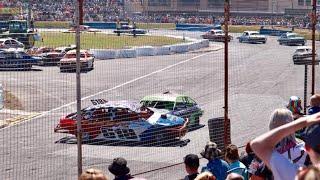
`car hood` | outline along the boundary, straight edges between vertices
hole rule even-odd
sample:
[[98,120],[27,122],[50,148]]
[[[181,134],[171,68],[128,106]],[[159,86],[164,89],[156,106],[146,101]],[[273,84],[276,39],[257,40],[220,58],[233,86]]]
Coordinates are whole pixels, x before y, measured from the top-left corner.
[[[59,61],[61,62],[76,62],[76,58],[70,58],[66,59],[64,58]],[[89,60],[90,59],[80,58],[80,61],[84,62]]]
[[[183,125],[185,122],[186,121],[182,118],[168,113],[171,111],[160,109],[162,110],[151,108],[150,109],[155,113],[152,116],[147,119],[148,122],[153,125],[173,126],[178,125]],[[162,116],[165,115],[166,117]]]

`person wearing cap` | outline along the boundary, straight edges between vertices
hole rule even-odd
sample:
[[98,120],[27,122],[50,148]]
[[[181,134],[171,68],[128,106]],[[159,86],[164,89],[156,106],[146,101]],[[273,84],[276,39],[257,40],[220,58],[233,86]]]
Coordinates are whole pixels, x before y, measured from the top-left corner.
[[114,180],[130,180],[128,179],[137,180],[144,180],[146,179],[140,178],[136,178],[130,175],[130,170],[127,166],[127,162],[124,158],[120,157],[118,157],[113,160],[112,164],[108,166],[108,170],[115,176]]
[[193,154],[188,154],[188,155],[184,157],[184,160],[185,168],[188,174],[189,175],[185,176],[184,180],[193,180],[197,177],[199,173],[198,174],[199,162],[199,157],[197,155]]
[[216,143],[212,142],[208,142],[206,145],[204,150],[200,153],[202,157],[203,157],[208,160],[208,162],[206,166],[202,168],[202,170],[201,172],[209,171],[210,172],[215,176],[217,180],[225,180],[227,176],[227,173],[229,169],[229,166],[227,162],[219,158],[222,154],[221,150],[219,149],[218,148]]
[[301,129],[306,127],[306,129],[302,136],[302,138],[305,143],[305,147],[306,151],[310,157],[311,162],[316,168],[320,169],[320,112],[310,116],[300,118],[296,120],[274,129],[255,138],[250,144],[252,149],[261,160],[272,170],[275,180],[293,180],[298,175],[299,171],[299,166],[298,166],[275,150],[276,145],[284,138],[297,131]]
[[302,111],[303,110],[302,106],[302,102],[300,98],[297,96],[291,96],[289,100],[289,102],[287,106],[288,109],[292,112],[294,120],[295,119],[297,119],[303,116],[304,115]]

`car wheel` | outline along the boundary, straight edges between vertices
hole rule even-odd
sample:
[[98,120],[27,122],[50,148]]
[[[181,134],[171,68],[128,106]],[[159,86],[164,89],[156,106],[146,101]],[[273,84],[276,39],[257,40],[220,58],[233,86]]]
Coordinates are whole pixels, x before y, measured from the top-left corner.
[[261,43],[266,44],[266,41],[264,41]]
[[239,38],[239,42],[242,43],[242,40],[240,39]]
[[306,43],[302,43],[302,46],[306,45],[304,44]]

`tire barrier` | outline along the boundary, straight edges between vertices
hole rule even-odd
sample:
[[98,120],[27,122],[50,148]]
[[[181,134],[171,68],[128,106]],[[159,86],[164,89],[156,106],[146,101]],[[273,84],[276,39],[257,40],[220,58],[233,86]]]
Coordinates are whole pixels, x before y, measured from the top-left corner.
[[91,52],[95,57],[96,58],[101,60],[114,59],[117,57],[117,51],[115,50],[98,49],[93,49],[92,51],[91,49]]
[[155,48],[151,46],[144,46],[142,47],[133,48],[137,51],[136,52],[137,56],[155,56],[156,54]]
[[123,49],[119,50],[118,57],[116,58],[136,58],[137,56],[137,51],[134,49]]

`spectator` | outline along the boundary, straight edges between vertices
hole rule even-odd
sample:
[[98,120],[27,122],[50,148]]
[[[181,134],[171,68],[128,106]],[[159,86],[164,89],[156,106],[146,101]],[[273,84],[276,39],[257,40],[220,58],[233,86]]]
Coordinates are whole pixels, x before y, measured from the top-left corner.
[[79,180],[108,180],[107,176],[100,170],[91,168],[86,170],[80,175]]
[[194,180],[216,180],[216,177],[212,174],[209,172],[204,172],[200,174],[196,177],[196,179]]
[[199,173],[198,174],[199,163],[199,159],[197,155],[193,154],[188,154],[184,159],[185,168],[188,174],[184,179],[185,180],[194,180],[197,176]]
[[320,180],[320,169],[316,167],[312,166],[311,167],[303,169],[298,172],[297,179],[300,180]]
[[128,173],[130,173],[130,169],[127,166],[127,162],[124,158],[118,157],[119,158],[115,158],[112,163],[108,168],[111,173],[115,176],[114,180],[130,180],[128,179],[137,180],[145,180],[141,178],[135,178]]
[[226,179],[227,180],[244,180],[243,176],[242,176],[237,173],[232,173],[228,174],[228,175]]
[[246,151],[247,155],[243,157],[241,161],[245,164],[247,168],[249,173],[248,175],[250,178],[250,180],[273,180],[272,172],[271,172],[265,164],[255,155],[250,146],[250,141],[246,146]]
[[[307,154],[304,149],[304,143],[302,142],[298,142],[296,138],[294,133],[286,137],[281,140],[275,147],[275,148],[278,152],[279,153],[283,155],[290,160],[296,164],[300,167],[305,167],[303,166],[308,165],[306,161]],[[272,114],[271,116],[269,125],[269,129],[272,130],[285,124],[289,123],[293,121],[293,117],[291,112],[287,109],[276,109]]]
[[259,158],[263,160],[272,171],[275,179],[287,180],[291,180],[298,176],[298,166],[295,165],[289,160],[283,156],[275,150],[276,145],[283,139],[298,130],[307,127],[303,137],[305,144],[306,151],[309,155],[312,163],[319,171],[320,165],[320,113],[318,113],[313,115],[306,117],[299,118],[298,120],[291,122],[287,124],[274,129],[256,138],[251,142],[251,146],[253,150]]
[[239,161],[240,157],[239,156],[238,149],[236,145],[231,144],[229,145],[228,145],[225,151],[225,158],[229,165],[230,170],[227,172],[232,173],[236,173],[244,177],[243,178],[243,179],[248,180],[248,174],[247,169],[245,165]]
[[217,180],[225,180],[225,179],[227,176],[227,171],[229,170],[229,166],[228,163],[218,157],[221,156],[221,150],[219,149],[218,148],[216,143],[212,142],[208,142],[205,147],[205,148],[201,153],[201,154],[204,158],[208,160],[208,162],[206,166],[202,168],[202,170],[201,172],[209,171],[210,172],[215,176]]
[[303,116],[304,114],[302,112],[302,108],[303,110],[301,103],[301,99],[299,97],[295,96],[291,96],[289,100],[289,102],[287,106],[288,109],[292,112],[294,120],[295,119],[297,119]]
[[308,115],[310,115],[314,114],[318,112],[320,112],[320,94],[316,94],[312,96],[311,95],[310,102],[310,108],[308,110]]

